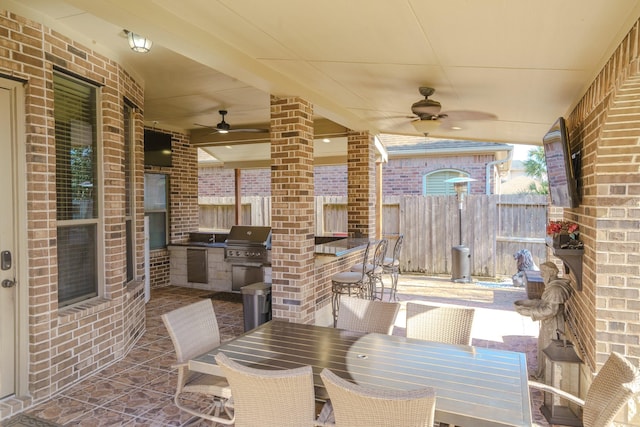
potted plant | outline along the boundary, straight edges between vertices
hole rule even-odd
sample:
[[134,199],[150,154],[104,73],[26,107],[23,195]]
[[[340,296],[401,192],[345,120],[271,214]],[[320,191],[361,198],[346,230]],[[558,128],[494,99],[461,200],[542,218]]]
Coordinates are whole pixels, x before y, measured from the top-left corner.
[[559,220],[561,221],[549,221],[546,228],[547,235],[551,237],[551,243],[554,248],[569,249],[583,248],[583,243],[578,240],[579,232],[579,224],[569,221]]

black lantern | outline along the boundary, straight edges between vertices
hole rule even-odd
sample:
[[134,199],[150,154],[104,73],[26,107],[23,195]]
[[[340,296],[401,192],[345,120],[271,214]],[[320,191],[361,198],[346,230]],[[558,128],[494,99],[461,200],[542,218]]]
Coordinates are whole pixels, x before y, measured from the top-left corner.
[[[580,366],[582,362],[576,353],[573,346],[569,341],[561,340],[551,340],[551,342],[542,352],[545,358],[545,381],[550,385],[556,388],[567,392],[575,396],[579,396],[580,388]],[[544,401],[541,412],[550,424],[554,424],[579,427],[583,425],[581,419],[579,406],[550,392],[544,392]]]

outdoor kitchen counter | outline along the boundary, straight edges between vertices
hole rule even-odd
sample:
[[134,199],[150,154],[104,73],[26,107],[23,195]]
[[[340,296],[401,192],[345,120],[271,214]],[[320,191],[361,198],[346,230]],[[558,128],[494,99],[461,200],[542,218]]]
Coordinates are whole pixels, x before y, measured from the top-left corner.
[[[315,245],[315,249],[314,250],[316,255],[325,255],[333,257],[342,257],[356,251],[364,249],[370,240],[366,238],[345,238],[334,241]],[[209,243],[205,242],[186,242],[182,243],[172,243],[167,246],[203,248],[226,248],[226,243],[222,242]]]
[[326,255],[336,257],[342,257],[356,251],[363,250],[370,241],[370,239],[364,238],[344,238],[327,243],[315,245],[315,255]]
[[184,243],[172,243],[167,246],[171,246],[194,247],[201,248],[224,248],[226,247],[226,243],[218,243],[196,242],[186,242]]

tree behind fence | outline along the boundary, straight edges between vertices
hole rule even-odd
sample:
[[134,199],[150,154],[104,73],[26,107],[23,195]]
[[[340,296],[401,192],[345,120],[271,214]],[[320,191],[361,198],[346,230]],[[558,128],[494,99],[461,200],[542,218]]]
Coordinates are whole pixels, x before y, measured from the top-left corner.
[[[545,234],[547,219],[547,196],[525,195],[471,195],[466,197],[461,219],[462,231],[462,244],[469,248],[471,256],[471,275],[489,277],[515,274],[516,266],[513,254],[520,249],[530,249],[538,265],[546,259]],[[455,196],[389,196],[384,199],[383,210],[383,234],[391,239],[400,234],[405,236],[401,257],[401,271],[432,274],[450,274],[452,266],[452,247],[460,244],[458,203]],[[346,197],[330,196],[316,196],[316,235],[327,235],[346,232],[347,224]],[[201,229],[227,230],[233,225],[235,202],[232,197],[208,197],[200,199],[200,225]],[[271,200],[267,197],[255,197],[242,198],[242,223],[249,225],[269,225]]]

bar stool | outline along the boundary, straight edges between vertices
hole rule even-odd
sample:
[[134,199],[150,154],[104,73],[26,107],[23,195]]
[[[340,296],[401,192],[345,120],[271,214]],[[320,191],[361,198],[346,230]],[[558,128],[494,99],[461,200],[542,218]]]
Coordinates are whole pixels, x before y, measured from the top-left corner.
[[[366,298],[368,293],[367,286],[366,268],[363,267],[361,271],[348,271],[337,273],[331,277],[332,285],[332,311],[334,322],[334,327],[336,326],[341,294],[352,296],[353,295],[362,298]],[[364,267],[368,261],[370,247],[371,243],[367,243],[363,258],[362,265]]]
[[373,258],[370,263],[368,262],[363,265],[359,264],[355,265],[351,268],[351,271],[360,272],[364,267],[367,278],[370,299],[377,299],[377,284],[380,284],[380,300],[382,300],[384,293],[384,283],[382,277],[384,272],[383,263],[386,253],[388,245],[388,239],[381,239],[376,244]]
[[390,257],[385,257],[383,261],[383,265],[384,273],[390,274],[392,282],[390,292],[389,301],[397,300],[397,292],[398,278],[400,270],[400,253],[403,241],[403,236],[401,233],[398,237],[395,243],[392,256]]

